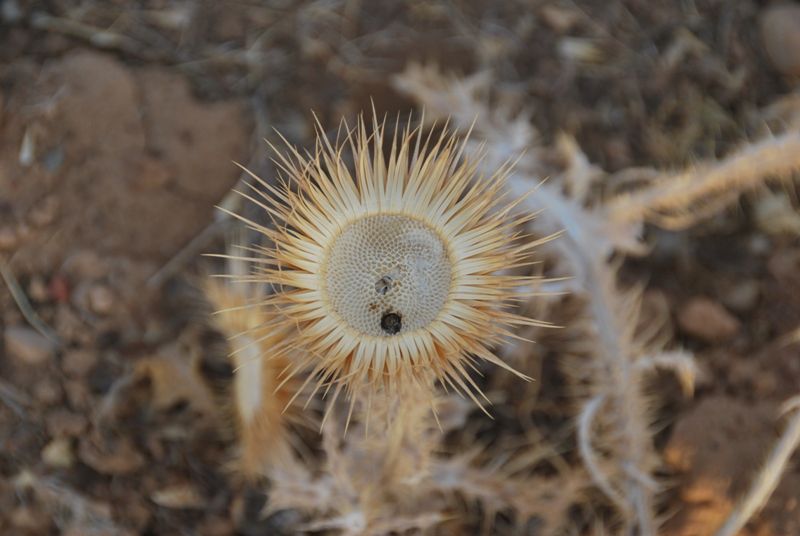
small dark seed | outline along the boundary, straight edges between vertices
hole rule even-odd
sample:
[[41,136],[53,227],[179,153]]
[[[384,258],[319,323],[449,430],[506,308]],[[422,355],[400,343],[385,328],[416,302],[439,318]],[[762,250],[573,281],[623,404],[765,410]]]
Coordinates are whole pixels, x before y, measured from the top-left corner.
[[400,315],[395,313],[385,313],[381,319],[381,327],[384,332],[390,335],[397,334],[401,330],[402,326],[402,320]]

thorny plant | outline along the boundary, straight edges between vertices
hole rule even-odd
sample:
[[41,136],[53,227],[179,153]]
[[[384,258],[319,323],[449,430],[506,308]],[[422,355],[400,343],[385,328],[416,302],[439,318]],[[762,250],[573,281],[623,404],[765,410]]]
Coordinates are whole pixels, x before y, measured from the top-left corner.
[[[336,409],[323,433],[324,462],[301,459],[287,444],[293,440],[287,428],[286,395],[302,391],[299,383],[287,382],[275,391],[276,382],[291,355],[272,357],[286,335],[273,329],[275,316],[247,308],[249,317],[238,308],[265,297],[259,292],[242,295],[234,285],[212,285],[207,291],[212,301],[227,311],[217,316],[219,329],[231,335],[237,371],[233,401],[240,438],[240,469],[252,476],[266,476],[271,482],[269,509],[293,508],[309,514],[308,530],[334,529],[347,533],[381,533],[445,526],[466,503],[481,505],[488,532],[494,512],[515,512],[519,523],[535,518],[535,533],[554,534],[569,526],[569,507],[587,500],[586,471],[619,511],[625,531],[646,534],[655,531],[653,499],[658,485],[652,478],[655,459],[641,378],[656,367],[676,369],[689,391],[696,371],[691,356],[679,350],[661,351],[659,337],[633,330],[639,315],[637,294],[618,285],[616,274],[619,256],[645,253],[640,237],[645,222],[671,228],[685,228],[725,207],[743,191],[774,177],[784,179],[800,167],[800,136],[795,130],[748,146],[727,159],[675,175],[640,169],[623,171],[648,185],[631,193],[601,203],[592,192],[609,175],[591,164],[573,140],[563,136],[553,149],[565,159],[564,169],[548,169],[536,133],[525,116],[487,106],[488,76],[448,79],[437,72],[411,68],[397,79],[397,85],[425,105],[429,114],[455,118],[455,126],[465,131],[479,115],[474,141],[485,142],[488,154],[481,165],[492,173],[495,164],[525,153],[508,182],[514,192],[529,192],[544,177],[552,177],[521,205],[540,216],[528,225],[540,237],[563,231],[563,236],[539,250],[539,255],[551,254],[556,272],[572,278],[545,286],[586,297],[585,314],[566,327],[580,335],[584,342],[562,350],[580,360],[565,361],[565,370],[573,376],[580,411],[575,413],[579,448],[586,470],[554,462],[545,477],[532,470],[541,467],[536,456],[516,456],[495,464],[482,462],[503,457],[495,451],[486,456],[482,446],[449,453],[441,452],[443,432],[463,428],[467,411],[457,398],[439,394],[416,405],[413,391],[394,398],[378,398],[372,412],[389,417],[376,419],[378,430],[364,441],[366,424],[356,415],[349,435],[341,437],[348,412]],[[750,492],[719,535],[733,535],[769,496],[800,436],[800,414],[796,410],[791,422]],[[50,481],[26,477],[19,485],[33,489],[69,514],[80,533],[100,525],[115,533],[117,528],[104,511],[81,501],[79,492]],[[98,46],[138,56],[144,43],[80,21],[34,13],[28,25],[77,37]],[[221,60],[263,70],[269,59],[255,45],[250,49],[203,52],[205,62]],[[156,23],[187,28],[192,15],[179,5]],[[380,441],[381,426],[388,421],[401,443]],[[108,12],[115,28],[126,22],[118,13]],[[285,16],[292,33],[307,27]],[[430,422],[430,404],[436,407],[441,425]],[[341,57],[360,52],[356,47],[340,47]],[[394,281],[390,276],[376,288],[386,288]],[[603,526],[595,524],[593,534],[606,533]],[[170,60],[196,65],[181,56]],[[271,40],[265,33],[256,44]],[[281,80],[271,69],[270,80]],[[500,356],[514,353],[501,348]]]
[[[487,532],[502,511],[520,525],[535,519],[543,533],[555,534],[569,526],[568,508],[587,500],[588,482],[605,495],[617,514],[615,533],[649,535],[658,531],[656,496],[664,487],[653,475],[660,463],[652,441],[652,397],[645,393],[644,379],[656,369],[673,370],[690,395],[698,370],[690,353],[667,347],[660,321],[642,328],[639,290],[622,288],[616,278],[621,256],[647,254],[642,238],[645,223],[683,229],[730,204],[741,193],[771,177],[786,179],[800,168],[800,133],[792,130],[752,145],[725,159],[674,176],[630,169],[644,186],[601,202],[593,193],[608,174],[589,163],[574,141],[563,136],[555,147],[566,161],[562,169],[548,168],[528,118],[488,106],[488,77],[447,78],[434,69],[412,66],[394,80],[398,88],[419,100],[430,118],[450,118],[454,128],[474,136],[461,144],[450,134],[420,143],[421,134],[409,127],[386,146],[385,127],[374,123],[371,136],[363,123],[345,135],[345,143],[330,144],[321,133],[315,153],[306,157],[295,151],[277,162],[290,179],[279,186],[258,178],[244,197],[272,215],[274,227],[244,220],[272,244],[245,248],[250,253],[225,255],[229,262],[255,265],[251,275],[233,274],[238,280],[273,286],[273,291],[223,313],[250,308],[268,311],[262,324],[238,327],[251,349],[237,346],[237,353],[283,363],[281,369],[262,366],[278,379],[250,384],[259,395],[236,396],[238,411],[251,419],[262,410],[275,416],[267,421],[281,429],[281,418],[267,401],[295,379],[290,400],[307,389],[331,391],[322,443],[325,459],[318,465],[285,449],[284,461],[250,468],[269,479],[272,488],[267,510],[296,509],[309,515],[306,530],[334,530],[348,534],[374,534],[431,529],[453,523],[458,498],[480,506]],[[519,449],[498,465],[489,445],[460,452],[441,453],[444,433],[462,427],[468,410],[453,397],[432,388],[436,380],[479,401],[480,389],[468,372],[481,366],[473,357],[510,369],[492,348],[527,344],[517,332],[524,326],[526,336],[543,325],[514,313],[510,306],[532,292],[534,282],[539,290],[566,290],[585,299],[585,309],[567,328],[577,334],[563,352],[572,357],[563,361],[579,409],[574,416],[580,466],[571,467],[550,456],[550,476],[541,476],[542,460]],[[798,427],[793,423],[740,510],[725,527],[740,527],[767,497],[795,445]],[[531,279],[527,253],[534,244],[553,259],[556,273],[570,278],[553,281]],[[248,419],[240,417],[243,446],[259,444],[248,430]],[[561,236],[554,241],[528,239],[514,230],[524,224],[533,237]],[[503,201],[500,184],[505,181],[514,203]],[[238,375],[248,374],[248,363],[241,361]],[[336,402],[343,390],[350,404]],[[554,305],[558,297],[535,298]]]
[[[582,473],[561,468],[559,477],[520,478],[530,463],[517,460],[496,468],[478,463],[482,449],[452,457],[436,455],[445,433],[465,423],[468,407],[434,389],[434,381],[467,395],[481,408],[488,401],[469,372],[481,360],[515,372],[491,351],[503,337],[513,338],[512,326],[540,326],[544,324],[508,311],[514,303],[528,297],[537,278],[513,272],[528,268],[530,250],[541,243],[516,231],[532,215],[513,215],[519,200],[509,200],[502,191],[509,166],[500,166],[485,178],[475,172],[480,160],[464,157],[465,145],[445,130],[438,138],[424,137],[410,126],[391,140],[388,159],[384,158],[385,127],[374,121],[371,135],[363,121],[336,146],[322,140],[308,159],[296,151],[279,163],[289,179],[278,188],[259,178],[242,196],[268,212],[275,222],[274,229],[232,213],[270,241],[268,246],[243,246],[249,254],[223,254],[232,281],[253,284],[258,290],[247,298],[232,284],[211,284],[206,293],[219,310],[217,327],[230,336],[237,372],[233,395],[240,439],[240,468],[249,476],[268,476],[272,487],[267,512],[290,508],[312,514],[307,530],[335,529],[348,534],[379,534],[431,527],[446,522],[455,496],[480,501],[490,521],[494,512],[512,510],[521,522],[536,517],[556,528],[586,481]],[[286,429],[275,403],[308,395],[332,389],[323,425],[324,466],[310,470],[287,448]],[[355,171],[351,174],[342,155],[349,148]],[[344,410],[337,402],[341,391],[351,399]],[[247,275],[241,268],[247,263],[255,268]]]
[[[568,165],[555,179],[541,186],[535,195],[526,198],[526,207],[540,215],[528,225],[542,234],[562,229],[565,235],[550,245],[565,274],[574,276],[571,290],[587,297],[585,357],[580,363],[568,359],[565,372],[576,380],[579,396],[585,400],[576,418],[579,452],[593,481],[618,509],[625,533],[654,534],[658,525],[652,500],[662,486],[651,477],[658,462],[653,447],[647,394],[643,390],[642,379],[650,371],[660,368],[675,369],[686,389],[691,390],[697,370],[690,355],[680,350],[665,351],[638,331],[639,301],[636,291],[621,289],[617,282],[615,253],[640,255],[647,250],[640,240],[645,222],[670,228],[686,228],[735,201],[741,193],[769,178],[787,179],[800,169],[800,132],[790,131],[750,146],[718,163],[708,164],[675,176],[639,171],[648,184],[635,192],[616,196],[602,204],[591,204],[591,186],[607,175],[589,163],[572,140],[561,140]],[[462,80],[446,77],[434,68],[413,65],[395,79],[396,87],[416,98],[433,117],[451,117],[457,128],[467,129],[478,115],[474,137],[485,142],[488,157],[483,161],[489,166],[524,148],[528,150],[508,178],[511,189],[519,193],[548,174],[536,142],[538,136],[525,116],[513,116],[509,110],[488,108],[488,76],[478,75]],[[602,431],[604,436],[592,439],[595,428]]]
[[[352,133],[344,123],[345,140],[332,146],[322,135],[313,156],[305,157],[293,149],[291,157],[281,157],[278,164],[288,177],[279,188],[253,175],[258,186],[240,195],[263,208],[276,221],[274,229],[233,214],[272,242],[268,247],[247,248],[254,254],[232,259],[252,263],[256,268],[250,275],[237,277],[238,281],[270,286],[275,291],[255,306],[276,309],[275,330],[294,329],[293,335],[272,349],[276,354],[296,348],[300,355],[286,366],[285,381],[305,370],[313,369],[305,382],[317,381],[313,391],[333,389],[331,408],[343,390],[348,393],[351,415],[360,397],[386,396],[394,397],[399,388],[416,384],[424,394],[435,380],[467,395],[480,406],[482,393],[468,372],[479,359],[513,371],[491,351],[503,337],[514,337],[511,327],[544,325],[510,311],[511,306],[532,291],[532,277],[510,272],[531,263],[530,251],[544,241],[519,235],[518,228],[533,215],[513,213],[521,199],[510,200],[503,188],[509,165],[498,166],[484,177],[476,173],[481,160],[463,155],[467,142],[460,143],[446,129],[438,138],[424,137],[410,126],[387,141],[384,126],[374,120],[371,134],[362,119]],[[345,149],[349,149],[354,162],[352,173],[345,162]],[[388,158],[383,153],[386,141],[391,146]]]

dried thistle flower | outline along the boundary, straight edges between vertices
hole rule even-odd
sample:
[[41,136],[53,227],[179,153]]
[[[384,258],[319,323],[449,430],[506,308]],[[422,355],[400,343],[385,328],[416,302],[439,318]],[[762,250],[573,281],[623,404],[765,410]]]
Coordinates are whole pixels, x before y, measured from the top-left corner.
[[[303,349],[303,357],[286,372],[289,377],[309,367],[318,388],[333,389],[335,401],[343,388],[352,398],[350,411],[359,395],[383,388],[394,391],[402,381],[427,386],[435,380],[466,394],[482,407],[477,395],[483,395],[468,372],[481,359],[517,373],[493,353],[492,348],[502,337],[512,336],[512,326],[541,324],[508,311],[510,305],[530,291],[530,277],[510,274],[510,270],[530,263],[530,251],[538,243],[520,234],[518,227],[532,215],[512,215],[515,203],[502,190],[511,165],[504,166],[488,179],[478,175],[478,162],[464,157],[464,145],[446,130],[438,139],[424,138],[409,126],[389,140],[388,158],[384,155],[385,127],[374,120],[369,133],[363,120],[340,141],[332,145],[321,132],[314,155],[302,156],[295,148],[275,162],[288,177],[278,188],[251,174],[265,191],[250,185],[255,195],[241,194],[270,213],[277,228],[269,228],[237,216],[270,239],[273,246],[249,248],[258,254],[247,258],[258,266],[245,280],[270,285],[276,290],[262,305],[278,307],[282,325],[297,329],[282,347]],[[354,166],[348,170],[345,155],[349,150]]]

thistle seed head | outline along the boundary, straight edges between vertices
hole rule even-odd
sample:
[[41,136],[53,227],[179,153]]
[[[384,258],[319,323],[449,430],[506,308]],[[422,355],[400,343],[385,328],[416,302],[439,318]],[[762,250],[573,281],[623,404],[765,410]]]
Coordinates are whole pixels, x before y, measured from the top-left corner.
[[[277,187],[253,175],[262,188],[252,185],[253,194],[242,194],[269,212],[277,226],[268,228],[238,217],[268,237],[273,247],[257,248],[256,271],[244,279],[273,286],[275,293],[264,302],[295,332],[283,346],[300,350],[304,357],[292,367],[292,373],[310,365],[318,387],[333,389],[334,399],[343,389],[354,398],[367,390],[396,387],[400,381],[424,385],[435,379],[468,395],[478,403],[479,390],[467,371],[480,359],[511,370],[491,349],[518,324],[540,325],[508,310],[531,287],[529,277],[508,274],[513,268],[529,263],[534,241],[520,234],[519,227],[530,216],[513,214],[513,204],[502,192],[508,166],[489,177],[479,176],[477,162],[464,157],[464,143],[446,131],[437,139],[425,138],[410,126],[392,137],[388,157],[384,154],[385,128],[374,120],[370,131],[361,120],[356,129],[348,130],[343,143],[330,144],[321,132],[314,155],[304,156],[294,149],[276,161],[288,179]],[[348,167],[346,151],[355,163]]]
[[[423,329],[436,319],[449,296],[452,279],[452,265],[444,244],[435,231],[423,222],[404,215],[384,215],[378,214],[361,218],[351,223],[333,240],[322,268],[324,282],[323,293],[331,307],[354,332],[354,336],[386,336]],[[384,318],[391,318],[390,326],[398,329],[387,329]]]

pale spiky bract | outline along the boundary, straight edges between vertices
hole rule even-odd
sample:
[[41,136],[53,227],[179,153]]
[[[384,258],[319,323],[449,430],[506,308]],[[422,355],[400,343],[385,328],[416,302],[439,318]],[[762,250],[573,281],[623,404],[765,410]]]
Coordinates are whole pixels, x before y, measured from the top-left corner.
[[371,133],[362,119],[353,131],[344,126],[344,141],[331,144],[321,132],[314,155],[303,156],[295,149],[275,161],[289,179],[276,187],[252,175],[263,188],[250,187],[257,195],[241,194],[269,212],[277,227],[271,228],[244,220],[271,240],[271,247],[255,247],[257,268],[246,280],[272,285],[276,292],[263,305],[278,308],[284,323],[297,330],[284,346],[303,350],[305,358],[293,364],[290,375],[310,366],[318,388],[332,389],[336,398],[343,388],[353,397],[382,388],[394,390],[401,381],[430,388],[433,379],[467,394],[477,402],[478,387],[467,372],[479,358],[512,371],[491,349],[518,324],[539,324],[509,311],[514,302],[530,292],[531,278],[509,272],[530,262],[530,253],[536,242],[520,234],[519,227],[531,215],[512,215],[515,204],[502,192],[509,165],[488,178],[479,176],[476,161],[465,158],[463,144],[446,131],[434,140],[409,127],[387,140],[385,126],[373,121]]

